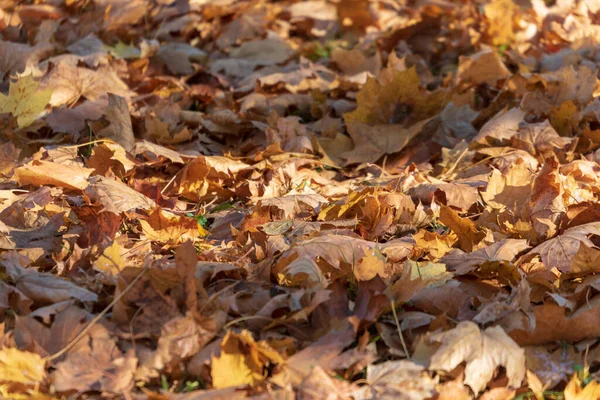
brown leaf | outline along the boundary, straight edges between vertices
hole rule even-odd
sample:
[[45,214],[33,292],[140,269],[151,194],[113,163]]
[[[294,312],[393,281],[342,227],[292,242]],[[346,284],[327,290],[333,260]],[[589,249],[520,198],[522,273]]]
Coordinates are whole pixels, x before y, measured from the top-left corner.
[[339,322],[329,331],[311,344],[311,345],[288,358],[281,371],[270,379],[271,381],[281,386],[288,384],[298,385],[310,372],[315,366],[326,365],[341,353],[343,349],[349,345],[354,341],[356,334],[356,320],[348,319]]
[[111,68],[107,67],[101,67],[96,70],[89,69],[76,66],[77,62],[70,62],[68,59],[58,60],[41,82],[41,89],[53,89],[50,104],[54,107],[66,104],[71,105],[83,96],[86,100],[95,101],[104,98],[110,93],[127,98],[131,97],[133,93]]
[[431,335],[431,340],[443,344],[432,357],[430,369],[451,371],[461,363],[466,361],[465,376],[465,383],[477,394],[483,391],[493,376],[496,368],[502,366],[506,368],[506,372],[510,385],[514,387],[520,387],[526,373],[524,351],[499,327],[488,328],[484,331],[480,331],[479,327],[474,322],[466,321],[460,323],[452,330]]
[[407,146],[407,145],[414,137],[420,133],[422,129],[430,120],[423,120],[407,128],[402,125],[395,124],[391,125],[380,124],[371,126],[357,121],[352,121],[348,126],[348,131],[354,142],[354,149],[339,155],[346,160],[346,165],[367,162],[376,162],[382,155],[398,152]]
[[112,179],[98,176],[90,179],[90,185],[83,191],[89,196],[92,201],[102,204],[104,207],[102,211],[108,211],[117,214],[138,209],[144,209],[149,210],[157,207],[154,201],[119,181]]
[[566,309],[553,303],[548,303],[538,306],[534,306],[533,310],[536,322],[535,329],[531,330],[515,329],[508,334],[517,342],[522,345],[534,345],[547,343],[562,340],[571,342],[575,342],[599,335],[599,327],[600,314],[597,309],[600,305],[600,299],[596,296],[578,309],[570,316],[566,316]]
[[29,163],[15,169],[13,177],[20,185],[33,185],[37,186],[52,185],[69,189],[82,190],[88,186],[88,181],[87,179],[94,170],[74,165],[69,165],[53,162],[41,160],[34,160]]
[[195,272],[196,272],[197,256],[196,249],[191,241],[188,240],[181,245],[177,250],[175,254],[176,266],[179,277],[184,283],[184,291],[187,311],[195,315],[198,311],[198,293],[196,285]]
[[555,237],[543,242],[531,250],[528,254],[539,254],[545,266],[549,269],[556,268],[562,272],[569,272],[571,268],[572,262],[581,245],[592,247],[594,246],[593,242],[588,238],[588,235],[600,235],[600,223],[596,222],[593,222],[582,225],[576,226],[567,230]]
[[362,398],[366,399],[375,398],[388,399],[399,398],[397,399],[408,398],[423,399],[431,397],[435,394],[436,381],[427,375],[424,367],[408,360],[399,360],[395,361],[387,361],[383,363],[375,365],[369,365],[366,372],[368,384],[357,389],[353,392],[354,398]]
[[98,299],[97,295],[69,281],[48,273],[39,273],[32,269],[26,268],[22,264],[27,265],[27,259],[15,253],[6,253],[1,261],[6,269],[6,272],[14,282],[16,287],[28,297],[36,302],[49,304],[56,303],[74,298],[84,302],[90,301],[94,303]]
[[95,325],[88,335],[87,340],[83,340],[72,350],[68,354],[64,361],[57,364],[55,370],[51,375],[52,382],[57,391],[62,392],[73,390],[84,391],[103,391],[118,393],[130,389],[133,384],[133,375],[138,361],[131,351],[123,355],[105,327],[101,325]]
[[491,50],[484,50],[470,56],[460,56],[457,77],[458,84],[464,85],[468,84],[475,85],[485,83],[493,85],[499,80],[504,79],[511,75],[509,70],[505,66],[497,52],[490,49]]
[[111,125],[98,132],[98,137],[105,137],[110,139],[121,145],[126,151],[130,152],[133,150],[135,143],[131,119],[127,102],[123,97],[116,95],[112,93],[108,93],[108,106],[106,110],[106,116]]
[[500,261],[504,261],[513,262],[516,255],[529,248],[526,240],[520,239],[505,239],[469,253],[463,252],[457,249],[453,250],[440,260],[446,264],[449,269],[460,275],[470,273],[476,265],[481,265],[487,262]]
[[485,238],[486,234],[475,226],[475,225],[470,219],[462,218],[451,208],[442,204],[440,207],[440,217],[439,215],[440,222],[449,227],[458,237],[461,248],[470,253],[478,243],[479,244],[483,238]]

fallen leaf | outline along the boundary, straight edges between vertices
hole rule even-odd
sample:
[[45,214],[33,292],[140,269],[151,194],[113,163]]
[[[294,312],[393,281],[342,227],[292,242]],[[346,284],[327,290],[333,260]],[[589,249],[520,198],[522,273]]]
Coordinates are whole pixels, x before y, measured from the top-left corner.
[[16,83],[11,83],[8,96],[0,93],[0,113],[9,113],[16,117],[19,128],[24,128],[34,123],[36,119],[43,115],[52,95],[52,90],[48,89],[43,90],[39,90],[39,83],[30,75],[19,77]]
[[103,210],[117,214],[138,209],[144,209],[149,210],[156,207],[156,203],[152,200],[121,182],[113,179],[102,177],[94,177],[89,180],[89,185],[84,191],[93,201],[98,202],[104,206]]
[[106,110],[106,116],[111,125],[98,132],[98,136],[108,138],[120,144],[126,151],[131,152],[135,144],[135,140],[132,127],[131,118],[129,114],[129,109],[126,100],[122,97],[109,93],[108,96],[108,106]]
[[80,287],[70,281],[60,278],[48,273],[40,273],[28,268],[23,268],[22,263],[27,263],[27,260],[15,253],[7,253],[1,261],[5,268],[7,275],[11,277],[16,287],[28,297],[36,302],[47,303],[51,304],[74,298],[84,302],[88,301],[93,302],[97,301],[98,296],[86,289]]
[[451,208],[442,204],[440,207],[440,222],[449,227],[458,237],[459,242],[462,249],[467,252],[473,251],[474,247],[481,242],[482,239],[487,235],[479,229],[478,229],[472,221],[466,218],[462,218]]
[[483,391],[493,376],[497,367],[501,366],[505,368],[509,383],[513,387],[520,387],[526,372],[524,351],[499,327],[488,328],[484,331],[480,331],[479,327],[474,323],[469,321],[463,321],[452,330],[431,335],[431,341],[443,343],[432,357],[430,369],[451,371],[461,363],[466,361],[465,376],[465,383],[477,394]]
[[418,135],[429,120],[424,120],[414,124],[408,128],[405,128],[401,125],[387,125],[381,124],[372,126],[356,121],[349,122],[348,131],[354,143],[354,148],[350,151],[342,153],[338,156],[346,160],[345,165],[367,162],[374,162],[384,155],[398,152],[407,146],[410,141]]
[[15,348],[4,348],[0,350],[0,381],[9,382],[14,382],[32,385],[42,383],[46,376],[44,360],[37,354],[19,350]]
[[37,186],[52,185],[69,189],[80,190],[84,190],[89,184],[87,179],[94,170],[76,165],[69,165],[53,162],[41,160],[34,160],[29,163],[15,169],[13,177],[20,185],[33,185]]
[[[510,76],[510,72],[506,67],[500,58],[497,52],[492,50],[484,50],[470,56],[460,56],[457,77],[458,83],[463,85],[467,84],[478,85],[483,83],[494,84],[499,80],[503,79]],[[495,0],[498,1],[507,1],[505,0]]]
[[399,360],[395,361],[387,361],[380,364],[367,366],[366,375],[367,385],[361,387],[353,392],[354,399],[368,399],[372,398],[385,399],[402,399],[406,398],[423,399],[433,396],[435,392],[436,380],[429,377],[426,373],[424,367],[407,360]]
[[582,389],[582,385],[576,374],[575,374],[569,382],[566,387],[564,391],[565,400],[580,400],[595,399],[600,397],[600,385],[597,381],[593,380],[584,387]]
[[600,224],[596,222],[592,222],[567,229],[562,233],[555,237],[545,241],[532,249],[528,254],[539,254],[545,266],[549,269],[556,268],[562,272],[569,272],[571,268],[572,262],[581,245],[592,247],[594,246],[593,242],[587,237],[590,235],[600,235]]
[[57,364],[51,376],[52,381],[57,391],[64,392],[72,390],[85,391],[91,390],[118,393],[130,389],[133,384],[133,374],[138,362],[137,358],[133,355],[133,351],[123,354],[110,336],[106,329],[100,325],[95,325],[94,329],[89,332],[87,340],[81,342],[77,348],[69,352],[65,360]]
[[452,250],[449,254],[445,255],[441,260],[451,270],[460,275],[470,273],[476,265],[481,265],[487,262],[502,261],[512,262],[517,255],[530,247],[524,239],[504,239],[488,246],[481,248],[470,253],[463,252],[457,249]]
[[265,342],[256,342],[248,331],[243,331],[239,334],[228,331],[221,344],[221,353],[219,357],[212,357],[211,369],[212,383],[215,388],[222,388],[249,384],[253,385],[265,379],[265,368],[270,364],[280,364],[284,363],[284,359]]
[[125,266],[125,262],[122,257],[123,249],[116,241],[109,246],[105,248],[103,252],[93,263],[93,267],[97,270],[105,274],[110,277],[116,277]]

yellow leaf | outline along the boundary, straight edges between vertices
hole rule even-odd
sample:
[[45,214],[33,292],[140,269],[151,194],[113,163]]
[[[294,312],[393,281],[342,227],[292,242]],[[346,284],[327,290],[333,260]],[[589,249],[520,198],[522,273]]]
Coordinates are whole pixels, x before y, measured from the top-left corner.
[[548,385],[544,385],[538,377],[533,372],[528,369],[526,372],[528,386],[534,394],[537,400],[544,400],[544,395],[543,393],[546,389]]
[[600,385],[597,381],[593,381],[588,384],[583,388],[581,388],[581,383],[575,374],[564,390],[564,396],[565,400],[596,400],[600,398]]
[[553,107],[549,114],[549,119],[551,124],[560,136],[572,136],[578,132],[578,127],[583,113],[578,112],[578,108],[572,100],[568,100],[557,107]]
[[15,169],[13,178],[17,181],[19,185],[32,185],[39,186],[52,185],[69,189],[75,189],[83,190],[89,186],[88,178],[94,170],[90,168],[81,167],[77,165],[62,164],[43,160],[34,160],[29,163],[21,166]]
[[386,258],[378,249],[374,248],[374,249],[367,251],[364,257],[362,257],[354,267],[354,274],[356,279],[360,281],[368,281],[378,275],[385,279],[390,275],[391,269],[386,272]]
[[245,385],[253,385],[258,381],[262,380],[263,376],[251,370],[246,363],[245,355],[237,353],[233,354],[222,353],[220,357],[218,358],[213,357],[211,373],[212,374],[213,386],[218,389],[227,387]]
[[28,390],[20,393],[12,392],[11,390],[12,384],[8,384],[4,385],[0,385],[0,399],[23,400],[58,400],[57,398],[52,396],[41,393],[37,390]]
[[253,385],[265,379],[266,375],[266,368],[268,363],[284,364],[284,360],[280,354],[269,346],[266,342],[256,342],[249,331],[244,330],[240,334],[228,331],[221,344],[221,354],[218,358],[212,356],[211,373],[213,386],[218,389],[235,386],[246,385]]
[[431,259],[438,259],[442,257],[452,249],[452,247],[457,240],[456,235],[448,234],[442,235],[435,232],[430,232],[423,229],[412,235],[415,241],[415,248],[428,253]]
[[38,92],[39,82],[35,81],[32,75],[18,77],[17,83],[11,82],[8,97],[0,93],[0,113],[9,113],[16,117],[18,125],[21,128],[29,126],[42,114],[50,100],[52,93],[49,89]]
[[458,213],[449,207],[442,204],[440,207],[440,213],[439,218],[440,222],[451,229],[458,237],[460,247],[467,252],[471,252],[476,244],[477,244],[486,236],[484,232],[478,229],[472,221],[466,218],[461,218]]
[[46,375],[45,370],[45,362],[39,354],[19,350],[15,348],[5,348],[0,351],[0,381],[9,382],[14,382],[26,384],[35,384],[43,381]]
[[113,242],[113,244],[105,249],[101,256],[96,260],[94,261],[93,265],[95,269],[104,273],[110,276],[115,276],[124,269],[125,263],[121,255],[123,249],[117,242]]
[[492,38],[494,45],[501,45],[510,43],[514,39],[513,22],[513,17],[517,10],[515,3],[511,0],[495,0],[484,6],[484,13],[489,22],[488,34]]

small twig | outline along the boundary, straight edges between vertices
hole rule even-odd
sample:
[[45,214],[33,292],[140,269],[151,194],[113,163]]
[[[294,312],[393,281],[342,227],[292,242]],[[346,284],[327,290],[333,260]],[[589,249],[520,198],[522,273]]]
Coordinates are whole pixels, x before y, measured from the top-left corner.
[[173,182],[178,175],[179,174],[175,174],[167,184],[161,191],[160,193],[162,196],[167,189]]
[[123,291],[116,296],[110,304],[88,323],[88,325],[72,340],[64,347],[56,353],[45,358],[44,357],[44,361],[51,361],[61,356],[68,351],[87,334],[94,325],[127,293],[144,274],[149,268],[150,264],[149,262],[142,270]]
[[411,357],[403,336],[401,329],[399,320],[397,314],[395,304],[395,300],[391,300],[392,311],[397,328],[398,334],[399,337],[404,351],[408,359],[412,358]]

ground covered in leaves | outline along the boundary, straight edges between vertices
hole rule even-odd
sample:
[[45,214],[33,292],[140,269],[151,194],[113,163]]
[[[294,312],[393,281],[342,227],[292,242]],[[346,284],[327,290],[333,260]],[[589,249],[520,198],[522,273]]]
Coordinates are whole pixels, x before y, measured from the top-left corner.
[[0,398],[13,399],[119,398],[128,399],[473,399],[600,399],[600,193],[600,4],[594,0],[409,0],[268,1],[200,0],[85,0],[13,2],[0,0],[0,311]]

